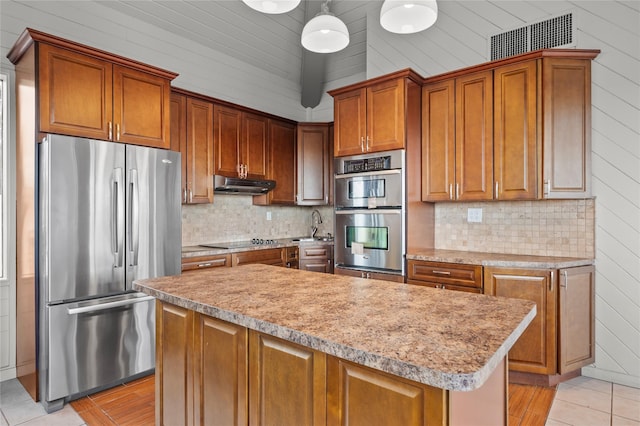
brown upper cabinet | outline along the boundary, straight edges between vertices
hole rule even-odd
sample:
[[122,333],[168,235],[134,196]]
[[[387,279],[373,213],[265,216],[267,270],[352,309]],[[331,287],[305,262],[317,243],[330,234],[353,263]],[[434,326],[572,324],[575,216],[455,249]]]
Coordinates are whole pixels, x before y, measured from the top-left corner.
[[407,132],[407,117],[408,87],[413,84],[418,85],[422,79],[412,70],[407,69],[401,71],[328,92],[334,99],[334,153],[336,157],[359,154],[367,152],[377,152],[405,148]]
[[253,204],[260,205],[277,204],[294,205],[296,198],[296,175],[297,171],[296,162],[296,127],[294,123],[273,119],[269,119],[268,129],[269,133],[269,159],[267,177],[276,181],[276,187],[265,195],[254,196],[253,200]]
[[492,131],[492,75],[489,70],[423,86],[423,154],[423,201],[466,200],[484,200],[493,198],[492,181],[493,150]]
[[214,147],[215,157],[214,174],[232,177],[244,177],[263,179],[267,177],[268,159],[268,117],[244,111],[230,107],[216,104],[214,108]]
[[423,88],[423,131],[422,136],[423,160],[422,201],[469,200],[525,200],[549,198],[585,198],[590,196],[591,60],[597,56],[599,50],[573,50],[552,49],[538,51],[426,79]]
[[332,153],[330,124],[324,123],[299,123],[297,129],[297,164],[298,168],[297,179],[297,205],[327,205],[331,203],[332,167]]
[[22,70],[31,69],[36,76],[37,106],[39,120],[36,124],[38,132],[61,134],[127,143],[168,149],[170,145],[169,137],[170,127],[170,82],[177,74],[146,65],[76,43],[27,28],[7,57]]
[[181,152],[182,164],[182,204],[188,204],[213,203],[213,103],[174,89],[171,96],[171,149]]

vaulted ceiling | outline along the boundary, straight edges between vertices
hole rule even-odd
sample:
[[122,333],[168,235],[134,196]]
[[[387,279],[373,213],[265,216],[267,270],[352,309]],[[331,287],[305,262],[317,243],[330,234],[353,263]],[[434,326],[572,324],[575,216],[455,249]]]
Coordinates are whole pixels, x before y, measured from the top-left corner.
[[240,0],[220,0],[214,1],[192,0],[179,1],[171,0],[134,1],[128,0],[107,0],[100,3],[106,6],[225,54],[288,80],[302,84],[302,102],[304,106],[314,106],[319,99],[324,82],[338,79],[364,72],[366,65],[366,35],[367,11],[373,10],[379,11],[383,1],[334,0],[329,3],[330,11],[344,21],[350,31],[350,43],[344,50],[330,54],[317,54],[306,51],[300,44],[300,35],[306,22],[319,11],[322,0],[303,0],[299,6],[290,12],[278,15],[263,14],[248,7]]

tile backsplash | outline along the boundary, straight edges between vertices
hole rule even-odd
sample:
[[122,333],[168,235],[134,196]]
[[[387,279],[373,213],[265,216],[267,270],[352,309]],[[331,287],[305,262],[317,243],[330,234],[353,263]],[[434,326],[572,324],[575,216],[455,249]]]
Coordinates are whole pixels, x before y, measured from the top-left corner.
[[[245,241],[254,238],[283,238],[305,236],[310,235],[311,219],[311,214],[314,208],[320,211],[323,223],[318,226],[317,235],[333,234],[333,207],[260,206],[253,206],[251,196],[215,194],[214,204],[188,205],[182,205],[182,246],[188,246],[203,243],[217,243],[222,242]],[[267,220],[267,212],[271,212],[271,220]]]
[[[595,199],[577,200],[509,201],[498,202],[440,203],[435,204],[435,247],[441,249],[536,255],[595,258]],[[482,223],[467,223],[468,208],[482,209]]]

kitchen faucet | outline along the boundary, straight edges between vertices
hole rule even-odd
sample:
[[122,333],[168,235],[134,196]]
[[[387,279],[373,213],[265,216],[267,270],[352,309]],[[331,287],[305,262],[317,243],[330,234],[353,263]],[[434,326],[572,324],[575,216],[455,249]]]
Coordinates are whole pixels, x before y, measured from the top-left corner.
[[314,238],[317,231],[317,225],[321,224],[322,223],[322,219],[320,213],[317,209],[312,210],[311,219],[311,237]]

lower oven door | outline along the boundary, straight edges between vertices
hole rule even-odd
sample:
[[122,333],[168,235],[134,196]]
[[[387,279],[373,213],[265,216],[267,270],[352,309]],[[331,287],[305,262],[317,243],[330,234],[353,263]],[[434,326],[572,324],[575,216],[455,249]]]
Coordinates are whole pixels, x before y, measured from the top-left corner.
[[403,209],[362,209],[360,210],[336,210],[335,265],[344,267],[403,274],[403,242],[402,233]]

